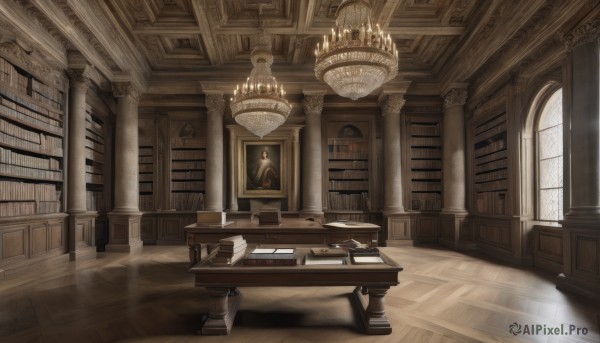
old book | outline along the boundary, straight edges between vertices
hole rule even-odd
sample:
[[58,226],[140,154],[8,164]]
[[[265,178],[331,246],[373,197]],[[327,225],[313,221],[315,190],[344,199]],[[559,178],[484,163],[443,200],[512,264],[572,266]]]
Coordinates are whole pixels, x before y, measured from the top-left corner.
[[220,256],[218,254],[211,260],[211,264],[214,266],[227,266],[232,265],[234,264],[245,256],[245,249],[233,255],[228,257]]
[[352,260],[353,264],[380,264],[384,263],[383,259],[379,256],[352,256]]
[[242,235],[235,235],[237,236],[233,236],[225,238],[219,240],[219,242],[221,246],[230,245],[239,245],[246,242],[245,241]]
[[311,252],[313,256],[318,257],[343,257],[348,255],[347,251],[342,248],[321,247],[323,248],[311,248]]
[[226,214],[225,212],[215,211],[197,211],[197,223],[200,224],[225,224],[226,222]]
[[232,255],[238,252],[246,249],[247,245],[246,241],[244,240],[241,244],[235,245],[227,245],[219,246],[219,256],[226,254]]
[[363,247],[357,247],[355,248],[351,248],[350,247],[349,252],[351,256],[379,256],[379,249],[375,247],[361,248]]
[[341,265],[346,264],[346,257],[317,257],[313,256],[310,254],[306,254],[305,257],[304,264],[307,265]]
[[245,266],[289,266],[297,264],[297,259],[293,253],[289,254],[285,254],[269,253],[265,254],[255,253],[251,253],[246,256],[243,262]]
[[272,208],[262,208],[259,213],[259,225],[273,225],[280,224],[281,222],[281,213],[278,209]]

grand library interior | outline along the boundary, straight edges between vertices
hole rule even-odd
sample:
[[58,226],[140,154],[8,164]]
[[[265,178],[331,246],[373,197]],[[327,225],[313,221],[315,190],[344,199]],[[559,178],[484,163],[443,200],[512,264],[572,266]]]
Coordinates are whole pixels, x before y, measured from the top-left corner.
[[[0,341],[7,342],[339,342],[343,341],[416,342],[599,342],[600,334],[600,0],[4,0],[0,2]],[[319,262],[317,251],[344,250],[340,265]],[[270,259],[251,263],[251,254],[278,255],[291,255],[292,266]]]

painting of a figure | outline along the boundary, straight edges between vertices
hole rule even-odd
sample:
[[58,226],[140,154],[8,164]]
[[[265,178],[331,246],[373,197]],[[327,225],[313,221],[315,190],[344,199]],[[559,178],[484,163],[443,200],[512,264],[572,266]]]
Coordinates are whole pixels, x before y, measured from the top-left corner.
[[256,145],[246,145],[247,185],[247,190],[256,190],[281,191],[281,181],[280,177],[281,169],[281,146],[278,144],[260,144]]

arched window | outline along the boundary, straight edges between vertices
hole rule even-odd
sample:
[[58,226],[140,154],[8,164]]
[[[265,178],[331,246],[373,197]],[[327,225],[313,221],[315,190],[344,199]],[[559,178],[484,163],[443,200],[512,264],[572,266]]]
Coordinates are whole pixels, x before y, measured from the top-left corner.
[[557,221],[563,219],[563,122],[562,89],[559,89],[550,96],[545,103],[540,114],[536,130],[537,136],[537,168],[538,172],[537,187],[538,192],[537,212],[538,220],[545,221]]

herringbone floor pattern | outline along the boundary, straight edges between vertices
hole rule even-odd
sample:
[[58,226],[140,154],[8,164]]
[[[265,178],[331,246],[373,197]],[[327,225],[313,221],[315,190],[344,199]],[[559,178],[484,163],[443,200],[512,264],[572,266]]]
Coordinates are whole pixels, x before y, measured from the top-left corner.
[[[242,288],[243,300],[230,336],[208,337],[195,335],[208,311],[208,296],[205,290],[193,287],[193,277],[187,271],[187,248],[182,246],[144,246],[142,254],[131,255],[112,253],[96,258],[87,258],[76,262],[56,261],[12,275],[0,283],[0,342],[284,342],[288,343],[327,342],[600,342],[600,306],[556,290],[552,275],[506,265],[475,254],[466,254],[429,247],[382,248],[406,269],[400,273],[401,284],[390,289],[386,298],[386,310],[393,327],[393,334],[384,336],[366,336],[361,333],[355,321],[347,294],[353,289],[342,287],[320,288]],[[587,329],[587,334],[571,335],[522,335],[529,326],[560,327],[562,323],[567,328],[571,325]],[[511,335],[508,327],[514,323],[521,325],[521,334]]]

